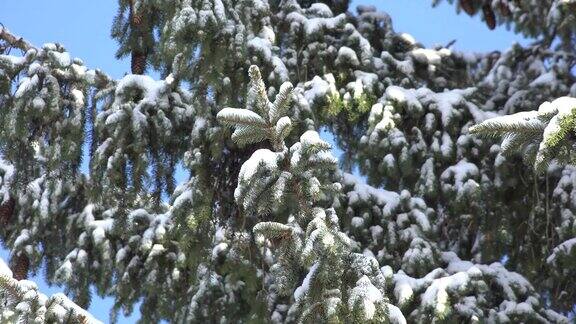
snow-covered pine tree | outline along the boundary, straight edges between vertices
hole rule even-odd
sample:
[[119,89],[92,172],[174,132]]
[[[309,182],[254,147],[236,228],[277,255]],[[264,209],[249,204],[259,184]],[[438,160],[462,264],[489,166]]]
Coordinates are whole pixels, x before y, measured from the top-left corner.
[[[116,81],[102,71],[89,69],[57,43],[37,47],[0,28],[0,237],[12,255],[13,274],[0,265],[0,302],[5,320],[36,318],[40,321],[93,320],[78,308],[90,306],[90,291],[116,299],[111,321],[121,310],[129,314],[139,302],[142,322],[342,322],[523,322],[566,323],[575,303],[576,167],[552,162],[571,163],[573,124],[569,96],[574,96],[573,1],[450,1],[469,14],[482,14],[489,28],[505,23],[536,39],[530,46],[515,45],[503,53],[467,54],[444,47],[425,48],[411,36],[394,32],[390,16],[364,5],[353,12],[347,0],[181,0],[119,0],[119,10],[112,27],[112,35],[119,43],[118,55],[131,57],[131,73]],[[46,299],[31,282],[19,280],[43,267],[49,282],[62,284],[76,306],[60,295]],[[327,129],[344,152],[339,166],[317,131]],[[534,156],[539,172],[526,172],[521,158]],[[189,177],[176,184],[174,173],[181,164]],[[504,143],[471,134],[505,135]],[[161,73],[157,81],[143,73],[152,70]],[[364,177],[349,174],[357,166]]]
[[[261,254],[269,257],[264,259],[269,267],[271,279],[263,278],[271,293],[266,298],[270,305],[283,303],[282,308],[274,313],[275,320],[281,320],[283,311],[292,297],[294,302],[288,309],[286,321],[313,322],[323,321],[338,322],[380,322],[405,323],[405,319],[397,307],[389,304],[385,298],[385,280],[376,261],[373,257],[353,252],[353,241],[340,230],[339,220],[334,209],[322,207],[321,201],[330,202],[341,187],[339,183],[330,183],[330,174],[336,170],[336,160],[329,151],[331,146],[321,139],[315,130],[307,130],[289,149],[284,140],[290,133],[292,121],[286,115],[292,99],[292,85],[288,82],[282,84],[274,102],[268,100],[266,89],[259,70],[256,66],[250,66],[251,83],[246,101],[247,109],[225,108],[216,115],[221,122],[235,127],[232,137],[237,144],[245,144],[268,140],[274,150],[264,148],[256,151],[241,167],[235,197],[243,218],[253,218],[255,238]],[[305,277],[301,283],[299,279],[305,273]]]

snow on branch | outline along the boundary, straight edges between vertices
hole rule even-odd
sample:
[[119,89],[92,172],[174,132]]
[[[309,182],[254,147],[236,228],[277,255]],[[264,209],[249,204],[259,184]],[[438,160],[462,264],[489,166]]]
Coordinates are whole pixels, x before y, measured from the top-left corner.
[[13,278],[12,272],[0,257],[0,304],[3,308],[0,312],[0,322],[45,323],[51,322],[60,323],[67,323],[96,324],[101,323],[86,311],[69,299],[63,294],[59,293],[49,297],[39,292],[38,287],[34,282],[27,280],[17,280]]
[[504,153],[522,153],[528,162],[533,164],[535,170],[540,173],[546,171],[550,163],[554,161],[563,165],[576,163],[576,157],[573,153],[576,143],[576,98],[562,97],[550,102],[543,102],[537,111],[520,112],[515,114],[490,119],[470,128],[470,133],[486,136],[494,136],[503,137],[502,145]]

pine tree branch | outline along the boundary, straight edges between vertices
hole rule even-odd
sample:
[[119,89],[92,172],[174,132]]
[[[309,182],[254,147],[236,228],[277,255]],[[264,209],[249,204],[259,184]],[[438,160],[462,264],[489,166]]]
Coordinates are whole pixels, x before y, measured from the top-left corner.
[[[34,46],[23,38],[15,35],[11,32],[0,22],[0,40],[4,41],[8,46],[13,48],[17,48],[25,52],[31,49],[39,49]],[[105,73],[99,70],[96,70],[95,77],[95,84],[97,88],[101,89],[107,87],[113,80]],[[2,47],[0,44],[0,50]]]
[[16,36],[13,34],[7,29],[5,27],[1,22],[0,24],[0,39],[7,43],[10,47],[14,47],[19,49],[25,52],[29,50],[30,49],[34,48],[31,44],[26,41],[21,37]]
[[[51,296],[47,296],[43,294],[38,290],[38,286],[31,282],[27,281],[21,281],[11,273],[3,271],[4,263],[0,257],[0,304],[4,307],[14,308],[16,312],[14,319],[18,319],[23,322],[27,322],[26,320],[31,317],[42,322],[65,322],[66,318],[73,323],[88,323],[100,324],[101,322],[96,319],[87,311],[70,300],[66,295],[59,293]],[[6,320],[0,311],[0,321]],[[5,294],[9,294],[9,298],[7,299]]]

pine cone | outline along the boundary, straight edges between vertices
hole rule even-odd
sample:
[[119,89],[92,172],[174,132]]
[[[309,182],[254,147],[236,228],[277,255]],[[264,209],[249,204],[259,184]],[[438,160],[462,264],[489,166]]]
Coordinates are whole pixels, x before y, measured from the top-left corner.
[[136,51],[132,51],[131,62],[131,70],[133,74],[140,74],[140,75],[144,73],[146,66],[146,62],[147,58],[146,54],[141,53]]
[[135,0],[131,0],[130,3],[130,19],[132,27],[138,27],[142,22],[142,15],[136,12],[135,4]]
[[475,1],[471,0],[460,0],[459,5],[460,3],[460,6],[467,14],[471,16],[475,14],[477,10],[476,9],[473,3]]
[[[146,66],[146,54],[138,50],[133,50],[131,57],[131,70],[133,74],[143,74]],[[133,0],[130,5],[130,20],[131,24],[132,32],[137,34],[140,41],[142,37],[141,25],[142,23],[142,15],[135,11]]]
[[494,12],[489,4],[485,4],[482,8],[486,24],[490,30],[493,30],[496,26],[496,18]]
[[131,19],[132,25],[133,27],[137,27],[141,25],[142,23],[142,16],[139,14],[133,14]]
[[28,256],[24,254],[20,254],[15,257],[12,258],[12,267],[13,275],[14,279],[18,280],[22,280],[27,279],[30,265],[30,262]]
[[499,10],[503,17],[508,17],[511,15],[511,11],[507,0],[503,0],[499,1]]
[[14,213],[15,201],[11,196],[9,200],[0,206],[0,225],[4,226],[8,224]]

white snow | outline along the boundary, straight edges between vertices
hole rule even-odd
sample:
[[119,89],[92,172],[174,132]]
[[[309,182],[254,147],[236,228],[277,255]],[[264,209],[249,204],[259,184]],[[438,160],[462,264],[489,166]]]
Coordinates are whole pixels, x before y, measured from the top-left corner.
[[417,279],[411,277],[405,274],[404,271],[400,270],[395,274],[393,275],[394,289],[394,295],[398,303],[401,307],[407,303],[411,301],[414,296],[414,292],[422,289],[422,287],[428,286],[434,279],[442,275],[442,269],[437,269],[426,275],[425,277]]
[[26,59],[23,55],[22,57],[10,55],[0,55],[0,62],[3,62],[9,66],[9,69],[14,69],[26,63]]
[[361,183],[357,177],[351,174],[345,173],[343,175],[343,184],[349,186],[354,186],[353,190],[347,193],[348,199],[350,204],[353,205],[363,202],[368,202],[372,201],[381,206],[383,206],[384,215],[390,215],[392,211],[396,209],[400,202],[400,198],[398,193],[381,189],[375,188],[369,185]]
[[353,217],[351,220],[351,226],[355,228],[362,228],[362,227],[364,224],[364,219],[361,217]]
[[72,64],[72,60],[69,53],[67,52],[63,52],[49,51],[50,56],[55,62],[59,67],[64,68],[69,66]]
[[268,41],[270,44],[274,44],[276,40],[276,36],[273,30],[273,29],[268,26],[263,26],[260,32],[259,36],[264,39]]
[[268,62],[272,61],[272,51],[271,49],[272,45],[270,41],[270,40],[263,38],[259,37],[255,37],[250,40],[246,44],[248,48],[253,50],[254,52],[259,53],[264,61]]
[[18,88],[14,96],[17,99],[34,90],[34,88],[38,87],[39,80],[38,75],[34,75],[31,77],[23,77]]
[[441,63],[442,56],[440,55],[438,51],[431,49],[418,48],[411,51],[410,53],[415,60],[421,63],[426,64],[430,64],[437,65]]
[[310,103],[312,103],[320,99],[325,97],[329,92],[331,88],[330,83],[324,80],[320,76],[315,76],[312,80],[305,83],[305,87],[304,96],[306,100]]
[[80,108],[84,106],[85,102],[84,97],[84,93],[81,91],[77,89],[73,89],[71,92],[71,95],[73,99],[75,107],[78,108]]
[[459,272],[455,274],[447,277],[444,277],[434,280],[421,297],[422,304],[426,307],[434,309],[437,314],[443,314],[447,312],[449,307],[449,292],[461,290],[465,289],[471,279],[468,274],[464,272]]
[[420,227],[424,232],[429,232],[431,228],[430,222],[427,215],[426,215],[421,211],[417,209],[414,209],[410,211],[410,215]]
[[548,86],[552,86],[557,83],[556,72],[555,74],[553,70],[539,76],[530,83],[530,87]]
[[389,86],[385,92],[388,99],[395,101],[401,104],[406,104],[410,107],[415,107],[419,110],[422,110],[422,105],[418,99],[418,92],[423,90],[405,89],[398,86]]
[[381,118],[374,127],[374,132],[379,133],[385,133],[397,126],[393,118],[394,117],[393,113],[394,109],[393,106],[389,105],[384,106],[380,103],[376,103],[376,104],[372,106],[371,113],[370,112],[369,123],[371,119],[373,124],[376,118]]
[[302,134],[300,138],[300,142],[303,146],[307,146],[320,145],[324,146],[328,145],[328,143],[321,139],[319,135],[316,131],[310,130],[309,130]]
[[523,128],[544,129],[546,125],[538,118],[539,112],[537,111],[523,111],[511,115],[499,116],[485,121],[484,124],[489,125],[504,127],[511,129],[514,128]]
[[409,44],[411,45],[415,45],[416,43],[416,42],[415,38],[411,35],[407,33],[401,33],[399,36],[405,41]]
[[91,221],[88,226],[92,228],[92,237],[96,245],[102,244],[106,238],[106,233],[111,231],[113,227],[114,221],[113,217],[108,219]]
[[0,257],[0,276],[6,276],[15,289],[15,293],[10,299],[1,298],[2,306],[12,306],[14,310],[31,315],[36,315],[36,320],[43,323],[48,318],[54,319],[58,322],[71,321],[66,317],[72,313],[83,317],[87,320],[87,323],[96,324],[102,324],[85,310],[78,306],[62,293],[55,294],[49,298],[45,295],[38,291],[38,287],[34,282],[27,280],[16,281],[12,277],[12,273],[4,261]]
[[[345,14],[341,14],[335,17],[327,18],[318,17],[316,18],[309,18],[297,12],[291,12],[286,16],[286,20],[291,24],[291,29],[295,29],[297,27],[295,26],[302,27],[307,37],[312,38],[322,34],[322,30],[331,30],[336,28],[344,24],[346,20]],[[313,10],[317,8],[318,7],[314,7]]]
[[116,105],[120,105],[120,103],[124,101],[126,96],[129,96],[132,89],[139,89],[142,93],[142,99],[139,103],[139,106],[144,105],[158,106],[159,104],[163,108],[167,100],[166,95],[168,88],[168,84],[163,80],[156,81],[149,76],[145,75],[139,75],[129,74],[120,79],[116,85],[115,96],[116,97],[115,101]]
[[441,174],[441,179],[443,182],[447,182],[451,179],[453,179],[456,190],[459,191],[461,190],[466,180],[471,177],[479,177],[479,172],[478,167],[474,164],[467,161],[464,159],[459,161],[456,165],[449,167]]
[[[556,99],[551,102],[547,101],[541,104],[538,109],[538,115],[544,116],[549,115],[554,115],[559,113],[559,111],[564,111],[564,113],[568,113],[574,108],[576,108],[576,98],[570,97],[561,97]],[[516,116],[520,116],[520,112],[514,115]],[[533,112],[530,116],[534,115]]]
[[251,157],[243,164],[240,170],[239,177],[240,180],[247,180],[254,176],[260,165],[270,170],[275,170],[277,167],[278,154],[274,152],[267,149],[259,149],[253,153]]
[[392,304],[387,304],[388,309],[389,313],[389,317],[391,324],[406,324],[407,322],[403,314],[400,309],[396,306]]
[[312,278],[317,270],[319,265],[318,263],[314,263],[310,268],[308,273],[304,279],[302,283],[294,292],[294,299],[297,301],[301,300],[307,293],[310,288],[310,282]]
[[[545,103],[546,107],[542,109],[542,113],[549,113],[552,111],[557,111],[556,115],[551,118],[548,124],[544,129],[542,142],[540,144],[539,153],[544,150],[548,148],[551,143],[550,139],[556,135],[561,129],[561,121],[565,118],[573,114],[576,110],[576,99],[563,97],[555,100],[550,104]],[[537,112],[540,113],[540,110]],[[515,114],[514,116],[519,114]]]
[[436,104],[431,106],[440,112],[443,125],[446,127],[458,112],[457,107],[465,107],[470,109],[465,98],[471,95],[476,90],[473,88],[469,88],[467,89],[459,89],[449,90],[439,93],[430,92],[422,98],[422,102],[426,104],[434,103]]
[[313,13],[314,15],[327,18],[327,17],[331,17],[333,16],[333,12],[331,10],[329,6],[323,3],[314,3],[307,9],[307,13]]
[[576,246],[576,237],[565,241],[559,245],[554,248],[551,254],[546,260],[546,262],[550,264],[555,262],[558,257],[563,254],[565,255],[569,255]]
[[30,235],[30,231],[27,229],[22,229],[20,233],[16,239],[13,244],[13,249],[22,248],[25,244],[29,243],[30,239],[31,239]]
[[369,320],[373,319],[376,312],[376,304],[381,303],[385,300],[382,294],[372,283],[368,277],[364,274],[356,283],[356,287],[352,289],[351,294],[349,298],[349,307],[352,309],[356,303],[360,302],[364,313],[364,320]]
[[10,191],[11,185],[14,180],[15,174],[15,170],[14,166],[5,161],[0,158],[0,170],[3,174],[0,177],[0,192],[1,198],[0,205],[6,203],[10,197]]
[[439,112],[444,127],[449,126],[452,120],[466,111],[470,113],[476,122],[480,122],[484,120],[488,117],[494,116],[494,113],[481,111],[476,105],[469,103],[466,99],[474,93],[476,89],[472,88],[447,90],[437,93],[427,88],[407,89],[397,86],[389,86],[386,90],[386,98],[392,102],[396,102],[402,105],[406,105],[409,110],[422,111],[425,105],[429,110]]
[[356,66],[360,65],[360,63],[358,58],[355,52],[351,48],[344,46],[342,46],[338,51],[337,59],[336,60],[336,64],[348,63],[352,65],[352,66]]
[[224,108],[219,111],[217,115],[218,119],[230,124],[251,125],[261,126],[266,127],[267,125],[266,121],[259,115],[255,112],[247,109],[229,108]]

